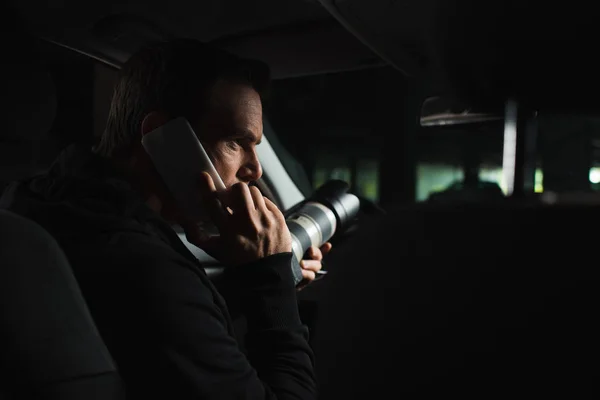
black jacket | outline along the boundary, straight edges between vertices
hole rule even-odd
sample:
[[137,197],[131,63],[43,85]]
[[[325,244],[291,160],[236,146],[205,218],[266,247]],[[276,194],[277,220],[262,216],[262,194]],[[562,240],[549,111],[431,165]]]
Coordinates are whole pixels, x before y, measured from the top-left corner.
[[236,283],[237,296],[248,325],[244,353],[235,339],[230,315],[224,299],[209,280],[201,266],[168,224],[153,212],[109,164],[87,150],[71,147],[61,154],[48,174],[10,185],[2,199],[3,206],[40,224],[56,238],[67,255],[95,321],[122,374],[131,396],[137,398],[190,399],[312,399],[316,397],[316,386],[313,369],[313,354],[307,342],[308,332],[299,319],[295,287],[290,266],[293,254],[288,253],[271,256],[252,264],[228,269],[226,279]]

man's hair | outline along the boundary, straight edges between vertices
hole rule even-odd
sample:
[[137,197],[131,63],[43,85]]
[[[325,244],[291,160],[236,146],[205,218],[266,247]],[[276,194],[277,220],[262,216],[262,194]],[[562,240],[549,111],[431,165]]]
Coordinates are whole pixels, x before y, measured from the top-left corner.
[[131,151],[135,142],[141,136],[141,125],[146,115],[154,111],[164,112],[170,119],[182,116],[192,122],[196,121],[208,108],[212,86],[219,80],[250,85],[263,97],[269,83],[269,67],[262,62],[240,58],[192,39],[176,39],[151,45],[135,53],[121,69],[114,91],[106,127],[95,150],[99,154],[108,157],[116,157],[127,156]]

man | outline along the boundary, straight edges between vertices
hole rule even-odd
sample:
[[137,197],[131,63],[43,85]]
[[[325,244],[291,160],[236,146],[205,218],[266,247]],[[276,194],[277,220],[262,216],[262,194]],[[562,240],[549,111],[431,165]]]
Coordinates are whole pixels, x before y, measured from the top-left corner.
[[[114,92],[107,127],[95,151],[70,147],[57,160],[48,174],[12,186],[4,197],[10,209],[38,222],[55,236],[69,258],[97,325],[118,365],[132,398],[214,399],[315,398],[316,387],[313,370],[313,354],[307,343],[307,330],[300,322],[291,268],[291,239],[281,212],[253,186],[247,185],[263,174],[255,150],[262,137],[262,114],[260,92],[264,89],[269,73],[262,64],[241,60],[192,40],[178,40],[151,46],[134,55],[123,68]],[[178,211],[177,207],[141,145],[142,136],[178,116],[186,117],[204,144],[228,190],[218,194],[209,175],[198,176],[199,195],[220,232],[219,238],[204,239]],[[225,277],[235,288],[236,297],[248,323],[244,354],[236,342],[227,306],[196,260],[171,228],[175,222],[185,227],[187,238],[229,266]],[[311,249],[309,261],[303,263],[304,277],[311,281],[320,267],[321,255],[332,247],[328,244],[321,249]]]

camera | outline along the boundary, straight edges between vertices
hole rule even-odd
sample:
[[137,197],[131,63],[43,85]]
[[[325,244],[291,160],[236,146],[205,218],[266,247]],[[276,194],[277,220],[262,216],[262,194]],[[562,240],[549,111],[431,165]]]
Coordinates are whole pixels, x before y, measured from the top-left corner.
[[346,182],[339,180],[330,180],[316,190],[314,194],[285,213],[286,222],[292,237],[292,248],[295,258],[293,267],[294,277],[297,283],[302,280],[301,270],[299,264],[307,250],[312,246],[319,247],[331,239],[337,233],[342,232],[350,226],[356,217],[360,208],[360,201],[358,197],[348,192],[350,187]]

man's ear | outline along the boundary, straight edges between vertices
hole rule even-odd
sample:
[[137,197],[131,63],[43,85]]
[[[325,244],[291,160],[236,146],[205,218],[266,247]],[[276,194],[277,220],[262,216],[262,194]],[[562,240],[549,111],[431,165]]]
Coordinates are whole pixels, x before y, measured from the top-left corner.
[[167,123],[169,120],[168,116],[164,112],[154,111],[146,115],[143,120],[141,126],[141,135],[143,136],[152,131]]

